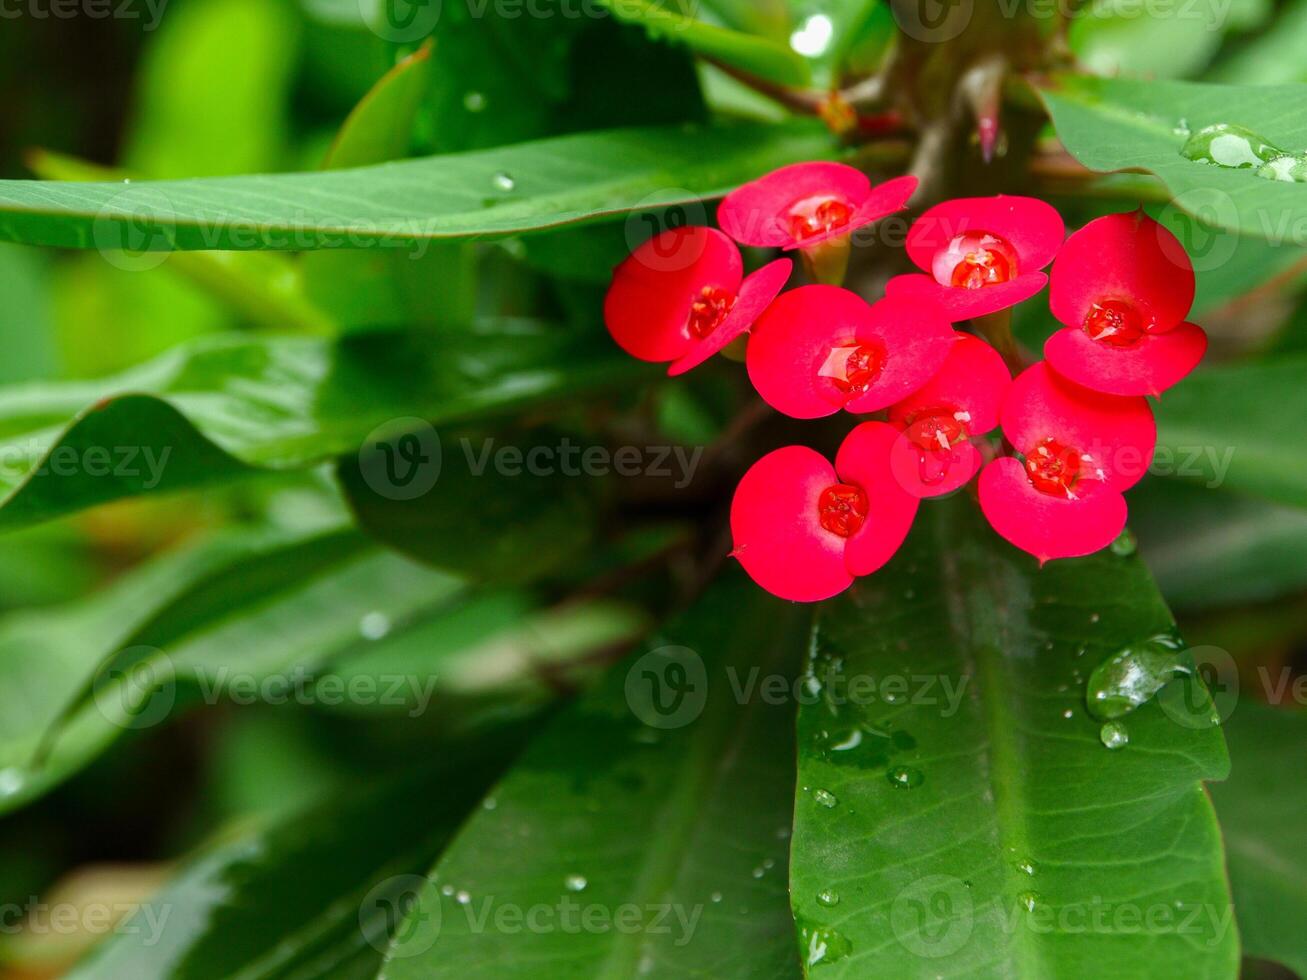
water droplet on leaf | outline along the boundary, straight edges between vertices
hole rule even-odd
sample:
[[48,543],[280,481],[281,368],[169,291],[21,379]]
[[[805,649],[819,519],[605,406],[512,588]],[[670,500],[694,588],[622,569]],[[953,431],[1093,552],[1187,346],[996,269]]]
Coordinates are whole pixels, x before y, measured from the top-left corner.
[[583,876],[578,874],[567,875],[565,882],[565,886],[568,891],[575,892],[583,891],[587,887],[588,883],[587,879]]
[[839,893],[832,889],[824,889],[817,894],[816,899],[819,905],[830,908],[838,905],[840,898]]
[[910,789],[921,785],[924,780],[924,774],[919,770],[907,767],[894,767],[887,771],[887,779],[893,785],[899,788]]
[[1141,643],[1119,650],[1096,667],[1088,679],[1085,701],[1092,716],[1101,720],[1109,720],[1122,717],[1146,702],[1170,681],[1194,673],[1193,662],[1186,652],[1182,641],[1175,632],[1153,636]]
[[1112,750],[1121,749],[1129,743],[1129,735],[1126,727],[1121,721],[1111,721],[1103,724],[1100,730],[1100,739],[1103,745]]
[[820,805],[827,808],[835,808],[838,804],[838,798],[827,790],[819,788],[813,792],[813,799]]
[[513,176],[507,172],[503,171],[498,171],[492,177],[492,184],[497,190],[509,192],[515,189],[516,182]]

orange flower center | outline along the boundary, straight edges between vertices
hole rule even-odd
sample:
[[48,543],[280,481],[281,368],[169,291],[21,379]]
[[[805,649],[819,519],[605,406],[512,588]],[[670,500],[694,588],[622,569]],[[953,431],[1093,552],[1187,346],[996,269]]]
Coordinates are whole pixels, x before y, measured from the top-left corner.
[[969,415],[950,406],[939,406],[921,410],[907,417],[906,436],[921,450],[943,453],[950,451],[954,446],[968,437],[969,433],[966,424],[969,420]]
[[690,335],[697,339],[703,339],[710,335],[728,315],[737,298],[734,294],[720,287],[710,285],[702,288],[699,295],[692,303],[687,321],[687,327]]
[[936,278],[941,284],[964,289],[977,289],[1010,281],[1017,277],[1019,265],[1017,253],[1010,244],[1000,237],[984,231],[975,231],[954,237],[935,259],[932,269]]
[[1082,454],[1073,447],[1069,447],[1052,438],[1045,438],[1026,456],[1025,467],[1028,478],[1033,486],[1041,492],[1065,498],[1072,496],[1072,490],[1079,477],[1082,465]]
[[796,241],[802,242],[838,229],[848,224],[852,218],[854,210],[850,204],[843,199],[827,195],[819,195],[800,200],[792,205],[788,213],[790,232]]
[[1143,338],[1146,332],[1142,319],[1132,306],[1124,302],[1113,300],[1106,300],[1092,305],[1084,321],[1084,329],[1090,338],[1113,347],[1123,348],[1135,345]]
[[867,496],[861,488],[847,484],[835,484],[825,489],[820,496],[818,503],[820,522],[823,528],[842,537],[849,537],[856,533],[864,525],[869,507]]

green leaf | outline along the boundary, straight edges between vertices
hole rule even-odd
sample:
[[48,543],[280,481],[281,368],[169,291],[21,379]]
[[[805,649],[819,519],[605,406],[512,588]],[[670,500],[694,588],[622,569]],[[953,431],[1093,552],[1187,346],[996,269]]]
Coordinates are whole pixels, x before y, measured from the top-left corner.
[[0,390],[1,527],[32,523],[126,496],[208,485],[272,470],[308,467],[358,450],[376,427],[414,417],[439,424],[507,413],[640,376],[641,366],[605,343],[534,322],[498,320],[439,336],[373,333],[338,340],[213,338],[179,349],[114,379],[32,386]]
[[1307,512],[1177,481],[1150,480],[1130,494],[1130,525],[1139,536],[1140,550],[1168,602],[1174,607],[1200,612],[1231,605],[1267,601],[1307,589],[1307,566],[1301,558],[1307,549]]
[[1153,462],[1153,471],[1197,481],[1212,489],[1220,488],[1299,507],[1307,507],[1307,452],[1299,430],[1285,422],[1307,414],[1307,389],[1302,385],[1307,356],[1286,356],[1271,362],[1250,362],[1201,371],[1165,394],[1156,407],[1159,430],[1158,449]]
[[[390,475],[408,454],[426,452],[421,441],[408,434],[369,446],[366,451],[342,461],[338,476],[360,527],[385,544],[439,568],[478,579],[501,583],[527,583],[574,562],[585,554],[595,540],[606,481],[579,467],[585,442],[548,430],[515,429],[490,433],[466,433],[445,440],[439,451],[439,476],[421,493],[397,488]],[[570,445],[571,460],[560,455]]]
[[620,18],[644,27],[658,36],[680,41],[699,54],[716,60],[781,85],[806,86],[812,77],[807,62],[792,49],[770,40],[702,22],[659,3],[648,0],[600,0]]
[[[824,128],[809,120],[781,126],[739,125],[656,127],[581,134],[497,148],[332,172],[113,184],[0,181],[0,240],[78,248],[127,249],[134,253],[174,249],[304,249],[404,245],[431,239],[512,234],[564,226],[588,220],[716,196],[775,167],[800,160],[832,157],[834,148]],[[158,261],[135,253],[131,259]]]
[[1307,69],[1299,55],[1307,36],[1307,3],[1302,0],[1291,0],[1280,8],[1276,21],[1267,31],[1239,49],[1228,58],[1218,63],[1211,73],[1212,80],[1226,83],[1248,85],[1278,85],[1307,82]]
[[1307,975],[1307,939],[1301,927],[1307,912],[1307,826],[1301,818],[1304,802],[1301,781],[1291,776],[1302,771],[1307,733],[1307,717],[1299,711],[1273,709],[1245,698],[1224,724],[1233,764],[1230,780],[1211,789],[1225,839],[1230,876],[1244,948],[1247,955],[1276,961],[1289,967],[1300,976]]
[[1215,226],[1261,237],[1278,244],[1304,244],[1304,230],[1307,226],[1307,183],[1259,178],[1251,167],[1238,169],[1186,158],[1181,151],[1189,135],[1211,125],[1226,124],[1247,128],[1288,154],[1302,157],[1307,151],[1307,89],[1302,86],[1242,87],[1170,82],[1062,76],[1041,92],[1058,134],[1068,151],[1087,167],[1096,171],[1144,170],[1162,179],[1174,197],[1176,206]]
[[1140,560],[1106,552],[1086,559],[1038,564],[997,539],[965,496],[929,506],[894,563],[823,607],[817,625],[799,721],[799,772],[790,886],[805,956],[816,978],[912,977],[1236,976],[1238,959],[1218,829],[1201,781],[1223,778],[1228,762],[1219,730],[1209,726],[1206,692],[1190,677],[1176,691],[1199,699],[1196,713],[1180,697],[1145,705],[1126,718],[1129,744],[1112,752],[1100,739],[1100,725],[1086,714],[1085,679],[1101,659],[1172,628],[1172,620]]
[[382,77],[350,114],[338,133],[325,161],[323,169],[331,170],[352,168],[405,157],[412,142],[413,124],[430,80],[432,45],[428,42],[412,54],[402,59]]
[[374,977],[390,935],[432,860],[446,845],[501,763],[494,754],[487,760],[350,791],[345,797],[290,815],[271,825],[218,841],[188,861],[175,878],[116,931],[114,936],[67,976],[81,980],[119,978],[213,980],[238,976],[266,978],[331,977],[335,980],[362,980]]
[[[807,616],[801,608],[776,602],[736,577],[720,585],[658,640],[669,645],[613,669],[598,689],[561,715],[494,791],[448,851],[389,954],[384,974],[389,980],[603,978],[747,977],[753,980],[798,976],[786,898],[785,853],[792,787],[792,699],[759,697],[763,678],[778,678],[788,691]],[[527,928],[520,917],[538,907],[549,917],[544,928]],[[606,915],[608,928],[577,928],[576,921],[594,921]],[[637,710],[657,727],[641,724]]]

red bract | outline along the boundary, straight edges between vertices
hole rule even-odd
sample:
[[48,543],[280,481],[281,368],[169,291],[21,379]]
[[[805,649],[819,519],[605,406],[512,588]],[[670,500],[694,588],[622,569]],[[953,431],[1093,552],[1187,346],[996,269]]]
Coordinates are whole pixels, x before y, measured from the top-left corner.
[[834,466],[822,455],[804,446],[790,446],[770,452],[751,467],[737,487],[730,511],[735,556],[755,582],[776,596],[795,601],[820,601],[845,590],[856,577],[873,573],[888,561],[902,544],[917,510],[918,500],[905,492],[889,473],[888,453],[898,431],[885,423],[870,422],[857,426],[842,443]]
[[1194,298],[1195,282],[1191,262],[1176,237],[1141,211],[1110,215],[1091,221],[1067,240],[1051,271],[1050,306],[1055,317],[1066,326],[1047,341],[1044,356],[1061,375],[1098,391],[1121,395],[1159,394],[1182,379],[1198,364],[1206,350],[1206,335],[1198,326],[1184,321]]
[[837,163],[815,162],[785,166],[736,189],[722,201],[717,214],[719,227],[741,244],[787,249],[809,248],[843,235],[905,207],[917,185],[916,177],[901,177],[873,187],[867,175],[852,167]]
[[745,278],[739,249],[727,236],[714,229],[689,226],[663,232],[643,244],[616,268],[604,305],[604,320],[615,341],[631,355],[646,361],[672,361],[668,373],[675,376],[705,361],[747,330],[786,284],[793,264],[787,259],[778,259]]
[[941,367],[951,348],[955,334],[946,318],[932,306],[886,299],[870,305],[850,291],[834,286],[810,285],[781,294],[758,321],[747,348],[747,372],[760,395],[772,407],[797,419],[828,416],[843,408],[855,413],[875,412],[907,397],[928,381]]
[[967,334],[958,334],[939,372],[924,387],[889,409],[889,421],[902,431],[891,451],[891,467],[897,481],[914,497],[932,497],[948,493],[964,485],[981,467],[982,455],[970,439],[989,432],[999,424],[999,411],[1012,378],[1000,355],[985,342]]
[[1061,217],[1051,205],[1033,198],[1003,195],[985,198],[966,198],[947,201],[927,210],[910,229],[906,244],[909,258],[926,273],[897,276],[888,283],[887,296],[916,301],[929,301],[939,306],[954,322],[1003,310],[1036,294],[1047,280],[1040,270],[1054,258],[1066,232]]
[[1104,395],[1067,382],[1040,362],[1014,379],[1001,410],[1004,435],[1026,461],[1008,457],[995,460],[983,470],[979,483],[980,505],[994,529],[1011,543],[1043,560],[1088,554],[1107,546],[1123,530],[1127,510],[1122,492],[1141,480],[1151,460],[1157,434],[1151,410],[1145,398]]

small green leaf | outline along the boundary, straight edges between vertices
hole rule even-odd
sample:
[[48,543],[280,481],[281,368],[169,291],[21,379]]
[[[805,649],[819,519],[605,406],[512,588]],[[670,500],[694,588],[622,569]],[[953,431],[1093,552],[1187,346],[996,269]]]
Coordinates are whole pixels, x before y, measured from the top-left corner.
[[[776,694],[776,681],[788,693],[808,614],[799,607],[777,602],[737,577],[718,586],[658,639],[664,645],[613,669],[597,690],[563,713],[494,790],[435,869],[432,888],[413,911],[388,956],[383,975],[390,980],[499,980],[568,978],[682,980],[691,976],[786,980],[799,976],[785,894],[792,769],[793,697]],[[533,914],[539,926],[524,924],[520,916]]]
[[504,147],[332,172],[111,184],[77,184],[0,180],[0,240],[76,248],[126,249],[136,261],[158,262],[142,252],[201,249],[278,249],[357,248],[409,244],[429,239],[503,235],[542,230],[656,207],[697,202],[720,194],[781,164],[833,156],[834,149],[825,128],[809,120],[778,127],[753,124],[625,129],[560,137]]
[[1176,206],[1215,226],[1267,239],[1276,244],[1307,244],[1307,183],[1257,176],[1262,161],[1241,167],[1219,165],[1187,157],[1182,151],[1191,136],[1212,125],[1242,126],[1292,158],[1307,155],[1307,89],[1302,86],[1239,87],[1175,82],[1061,76],[1040,92],[1051,114],[1057,133],[1069,152],[1085,166],[1097,171],[1144,170],[1162,179],[1174,197]]
[[[1224,777],[1228,763],[1219,730],[1181,698],[1145,705],[1109,727],[1087,715],[1084,684],[1098,662],[1173,625],[1140,559],[1111,553],[1039,566],[992,534],[965,496],[925,507],[915,530],[893,563],[825,606],[819,616],[799,720],[799,770],[791,880],[794,910],[811,976],[823,978],[975,976],[984,978],[1131,975],[1236,976],[1238,955],[1218,829],[1201,782]],[[1189,678],[1176,688],[1211,709],[1203,689]]]
[[811,76],[807,62],[795,51],[771,40],[706,23],[649,0],[602,0],[619,18],[643,26],[657,36],[684,43],[696,52],[759,77],[782,85],[803,86],[809,83]]

